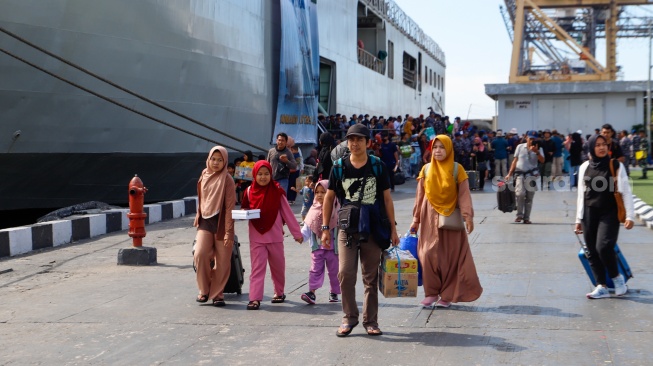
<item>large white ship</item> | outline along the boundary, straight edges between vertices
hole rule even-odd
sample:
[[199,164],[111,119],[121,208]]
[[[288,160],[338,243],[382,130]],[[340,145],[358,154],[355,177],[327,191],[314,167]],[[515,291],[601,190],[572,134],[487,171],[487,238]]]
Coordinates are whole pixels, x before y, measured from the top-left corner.
[[[388,115],[424,113],[429,106],[437,110],[444,104],[445,58],[441,49],[393,1],[363,0],[59,0],[0,0],[0,163],[0,211],[39,208],[58,208],[92,200],[125,205],[129,180],[137,173],[148,188],[147,201],[163,201],[195,194],[196,182],[209,150],[216,142],[231,147],[233,151],[268,149],[276,127],[280,125],[280,81],[283,76],[287,90],[293,88],[290,71],[280,72],[283,55],[294,52],[292,43],[285,41],[283,9],[312,7],[317,19],[315,40],[319,45],[319,61],[314,96],[322,113],[364,113]],[[30,43],[181,114],[173,114],[105,83],[31,47]],[[65,82],[62,78],[141,113],[137,114]],[[307,118],[310,135],[313,140],[318,132],[314,121]],[[309,47],[299,50],[315,58],[315,50]],[[181,116],[204,123],[214,130],[202,127]],[[59,79],[40,70],[36,66],[57,75]],[[223,131],[236,140],[216,132]]]

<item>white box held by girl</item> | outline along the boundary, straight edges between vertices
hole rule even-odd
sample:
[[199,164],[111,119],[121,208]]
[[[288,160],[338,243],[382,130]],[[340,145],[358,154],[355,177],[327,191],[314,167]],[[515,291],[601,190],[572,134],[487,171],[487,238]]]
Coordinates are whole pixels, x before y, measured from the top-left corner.
[[248,210],[232,210],[232,219],[237,220],[243,220],[256,219],[260,218],[260,209],[252,209]]

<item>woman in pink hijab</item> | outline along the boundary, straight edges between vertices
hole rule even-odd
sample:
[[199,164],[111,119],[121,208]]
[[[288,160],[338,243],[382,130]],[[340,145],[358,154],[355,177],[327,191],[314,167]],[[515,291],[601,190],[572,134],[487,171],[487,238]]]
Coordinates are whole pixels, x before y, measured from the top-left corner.
[[[210,150],[206,163],[206,168],[202,171],[197,185],[198,199],[198,207],[196,217],[193,226],[198,227],[194,252],[194,258],[199,295],[196,299],[197,302],[204,303],[211,299],[214,306],[220,307],[225,306],[223,292],[231,271],[231,265],[232,247],[234,243],[234,223],[231,214],[236,202],[235,185],[233,179],[228,173],[226,168],[228,160],[227,150],[220,146],[215,146]],[[211,260],[215,260],[215,267],[211,266]]]

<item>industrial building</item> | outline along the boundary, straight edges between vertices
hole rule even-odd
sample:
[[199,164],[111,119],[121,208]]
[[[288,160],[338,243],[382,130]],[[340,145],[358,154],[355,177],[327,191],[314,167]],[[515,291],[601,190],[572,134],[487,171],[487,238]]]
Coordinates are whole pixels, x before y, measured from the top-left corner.
[[[505,0],[506,7],[501,9],[513,47],[509,78],[509,84],[485,84],[485,93],[496,101],[497,128],[505,130],[517,128],[520,133],[530,130],[556,129],[563,134],[581,130],[588,134],[606,122],[619,130],[627,130],[650,119],[650,89],[650,81],[620,81],[616,60],[617,50],[617,38],[651,37],[653,30],[653,19],[626,9],[649,5],[652,0]],[[605,66],[596,59],[597,39],[605,39]],[[650,123],[647,129],[650,137]]]

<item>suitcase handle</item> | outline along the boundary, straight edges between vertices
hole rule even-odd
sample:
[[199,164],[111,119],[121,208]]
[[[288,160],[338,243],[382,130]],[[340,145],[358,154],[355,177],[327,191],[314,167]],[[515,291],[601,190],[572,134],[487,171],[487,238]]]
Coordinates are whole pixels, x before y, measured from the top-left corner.
[[589,251],[585,242],[583,242],[579,234],[580,233],[575,233],[576,236],[580,246],[583,251],[584,251],[586,258],[589,258]]

